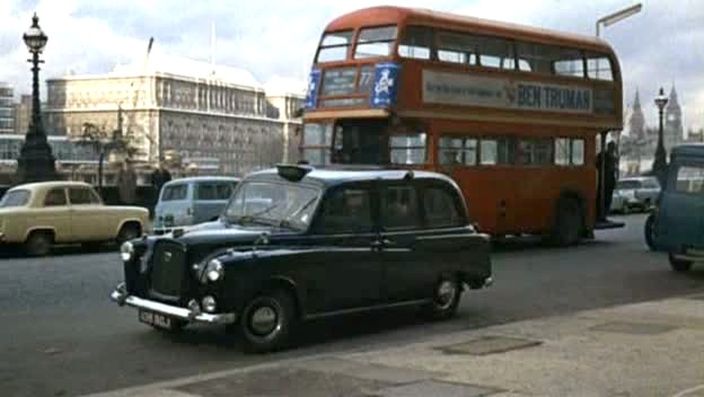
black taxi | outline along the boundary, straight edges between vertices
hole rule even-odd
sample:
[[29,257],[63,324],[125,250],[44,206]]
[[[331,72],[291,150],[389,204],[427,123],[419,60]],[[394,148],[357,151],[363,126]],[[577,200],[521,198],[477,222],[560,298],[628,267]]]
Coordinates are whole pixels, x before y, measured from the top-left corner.
[[402,170],[351,170],[317,169],[301,165],[281,165],[276,168],[250,174],[239,184],[218,220],[158,236],[149,236],[123,243],[121,250],[125,279],[110,295],[117,304],[138,308],[138,320],[157,328],[176,330],[190,323],[231,324],[241,332],[246,347],[254,351],[267,351],[283,347],[299,321],[367,310],[414,305],[421,305],[430,318],[443,319],[455,315],[462,292],[467,288],[476,289],[491,285],[492,277],[488,236],[477,232],[469,222],[464,200],[456,184],[446,176],[430,172]]

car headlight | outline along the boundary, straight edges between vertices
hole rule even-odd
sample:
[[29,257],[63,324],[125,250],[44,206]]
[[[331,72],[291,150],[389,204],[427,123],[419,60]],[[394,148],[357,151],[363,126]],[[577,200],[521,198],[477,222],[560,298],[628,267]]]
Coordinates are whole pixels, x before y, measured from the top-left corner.
[[207,279],[211,282],[216,282],[224,277],[224,268],[221,262],[217,259],[211,259],[207,264],[205,270],[205,274]]
[[134,247],[132,243],[130,242],[126,242],[121,245],[120,252],[121,257],[124,262],[128,262],[129,261],[133,258],[134,254]]

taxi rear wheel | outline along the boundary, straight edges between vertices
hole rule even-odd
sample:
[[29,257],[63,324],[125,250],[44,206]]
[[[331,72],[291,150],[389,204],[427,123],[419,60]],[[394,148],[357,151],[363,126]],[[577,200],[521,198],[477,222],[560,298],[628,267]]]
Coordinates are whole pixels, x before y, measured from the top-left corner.
[[249,352],[260,353],[278,350],[286,346],[292,333],[295,320],[295,304],[290,294],[283,290],[278,289],[260,294],[251,300],[243,310],[239,328],[244,341],[245,350]]
[[432,320],[444,320],[452,317],[457,313],[462,292],[462,285],[455,277],[442,277],[435,286],[433,293],[432,301],[425,309],[426,317]]

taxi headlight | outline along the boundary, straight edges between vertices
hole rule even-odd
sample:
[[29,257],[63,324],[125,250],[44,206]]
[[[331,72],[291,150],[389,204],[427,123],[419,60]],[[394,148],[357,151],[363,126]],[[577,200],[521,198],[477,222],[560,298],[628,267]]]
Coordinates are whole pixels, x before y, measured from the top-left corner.
[[216,282],[224,277],[224,268],[221,262],[217,259],[212,259],[207,263],[205,271],[206,278],[211,282]]
[[133,258],[134,254],[134,247],[132,243],[130,242],[126,242],[121,245],[120,252],[121,258],[124,262],[128,262],[129,261]]

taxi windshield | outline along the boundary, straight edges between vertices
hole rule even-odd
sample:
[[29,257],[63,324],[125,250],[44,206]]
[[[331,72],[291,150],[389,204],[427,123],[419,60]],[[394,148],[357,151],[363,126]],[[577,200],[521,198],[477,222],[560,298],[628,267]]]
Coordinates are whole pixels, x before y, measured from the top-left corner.
[[246,182],[240,185],[225,210],[225,216],[228,222],[237,223],[242,225],[253,224],[262,224],[299,230],[305,230],[309,225],[321,194],[318,189],[295,184],[272,182]]

